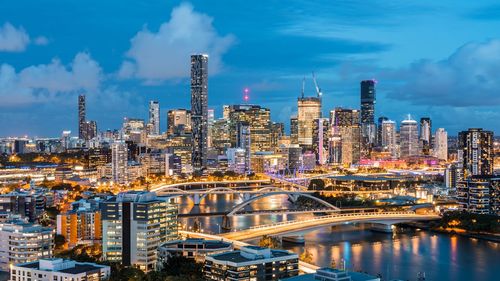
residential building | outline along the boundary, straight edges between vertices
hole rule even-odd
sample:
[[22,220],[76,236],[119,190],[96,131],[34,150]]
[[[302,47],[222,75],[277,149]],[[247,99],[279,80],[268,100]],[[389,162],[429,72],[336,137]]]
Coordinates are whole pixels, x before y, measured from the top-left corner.
[[10,280],[14,281],[19,280],[55,281],[65,281],[69,280],[76,281],[97,281],[106,280],[110,277],[111,271],[110,266],[95,264],[96,263],[78,262],[71,260],[66,260],[58,258],[48,259],[43,258],[35,261],[13,265],[10,271]]
[[474,175],[459,181],[457,185],[457,200],[463,210],[473,213],[482,214],[500,215],[500,176],[486,175]]
[[56,233],[65,237],[66,241],[66,248],[72,248],[79,244],[89,244],[100,243],[102,238],[101,213],[99,207],[100,200],[93,200],[95,199],[86,200],[82,199],[73,203],[71,210],[57,215],[56,226]]
[[119,262],[126,266],[134,266],[144,271],[148,271],[155,270],[158,262],[157,253],[157,249],[159,245],[167,241],[177,239],[177,205],[168,198],[157,197],[155,192],[139,191],[130,191],[121,193],[116,196],[110,198],[101,204],[103,237],[102,242],[103,259],[112,262]]
[[126,184],[129,182],[128,169],[128,148],[126,143],[119,141],[112,144],[112,178],[114,182],[121,184]]
[[189,238],[182,240],[175,240],[166,242],[160,245],[158,249],[158,254],[160,265],[167,261],[169,257],[178,255],[186,257],[192,259],[194,259],[198,262],[204,262],[207,255],[211,255],[225,252],[233,250],[233,244],[220,240],[209,240],[193,238]]
[[320,96],[314,97],[304,97],[303,95],[297,99],[298,109],[297,122],[298,128],[297,132],[298,136],[298,144],[305,149],[312,150],[313,148],[313,132],[314,120],[322,117],[322,102]]
[[462,158],[461,164],[462,168],[461,174],[464,179],[470,176],[483,175],[489,175],[493,174],[493,132],[484,130],[479,128],[472,128],[467,131],[460,132],[458,137],[459,147],[459,154]]
[[85,131],[84,124],[86,120],[86,108],[85,95],[79,95],[78,98],[78,123],[79,135],[79,139],[85,139]]
[[360,121],[362,137],[361,140],[363,145],[362,146],[363,154],[367,155],[375,143],[376,139],[375,113],[376,93],[376,87],[375,89],[376,81],[374,80],[363,80],[360,84],[361,111],[360,117]]
[[192,164],[195,172],[201,172],[206,169],[207,165],[208,139],[208,55],[204,54],[191,55],[191,111],[192,133]]
[[254,280],[259,281],[274,280],[278,280],[298,275],[298,255],[294,253],[283,250],[278,250],[253,246],[246,246],[236,251],[230,251],[218,254],[210,255],[205,258],[204,273],[205,280]]
[[148,134],[155,135],[159,135],[160,133],[160,109],[159,102],[157,101],[150,101],[149,104],[149,123],[151,126],[151,130]]
[[432,122],[430,118],[428,117],[422,117],[420,120],[420,139],[422,150],[422,155],[430,155],[432,140]]
[[396,126],[396,122],[389,120],[383,120],[379,129],[380,129],[380,135],[381,139],[380,142],[381,146],[384,150],[385,151],[390,152],[392,158],[397,158],[397,149]]
[[435,133],[433,149],[433,153],[435,157],[441,160],[447,161],[448,159],[448,135],[444,128],[438,128]]

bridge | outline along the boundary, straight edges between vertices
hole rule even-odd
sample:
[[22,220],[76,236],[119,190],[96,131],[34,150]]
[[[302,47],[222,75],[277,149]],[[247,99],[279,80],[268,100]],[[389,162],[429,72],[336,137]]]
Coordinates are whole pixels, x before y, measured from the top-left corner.
[[436,219],[440,217],[436,215],[420,215],[413,212],[371,212],[369,213],[359,213],[337,214],[316,217],[308,219],[294,220],[252,227],[246,230],[229,232],[221,235],[225,238],[236,240],[247,240],[257,238],[266,235],[274,235],[300,231],[308,229],[317,228],[325,226],[345,223],[362,222],[393,224],[403,222]]
[[[236,248],[237,249],[242,247],[251,245],[251,244],[244,242],[226,238],[216,235],[202,233],[187,231],[182,231],[182,230],[178,232],[184,237],[199,238],[201,238],[215,240],[221,240],[225,242],[232,243],[235,249]],[[304,261],[299,261],[299,270],[305,273],[315,273],[318,268],[319,270],[319,267],[315,265],[303,262]]]
[[249,187],[253,187],[248,185],[249,184],[261,185],[264,184],[268,185],[272,182],[268,179],[262,180],[232,180],[224,181],[226,180],[216,181],[206,181],[190,182],[186,182],[171,184],[157,184],[150,187],[150,191],[155,192],[160,192],[164,189],[173,188],[183,189],[185,190],[189,187],[199,186],[200,188],[207,187],[230,186]]

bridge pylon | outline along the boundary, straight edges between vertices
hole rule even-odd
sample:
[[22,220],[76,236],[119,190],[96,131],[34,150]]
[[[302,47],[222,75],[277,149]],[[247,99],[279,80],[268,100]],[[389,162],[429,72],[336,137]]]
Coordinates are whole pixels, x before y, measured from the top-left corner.
[[202,198],[201,198],[200,194],[196,193],[197,194],[194,194],[192,198],[195,205],[199,205],[201,201]]
[[232,228],[231,223],[231,219],[227,216],[223,216],[221,226],[222,229],[226,231],[230,231]]

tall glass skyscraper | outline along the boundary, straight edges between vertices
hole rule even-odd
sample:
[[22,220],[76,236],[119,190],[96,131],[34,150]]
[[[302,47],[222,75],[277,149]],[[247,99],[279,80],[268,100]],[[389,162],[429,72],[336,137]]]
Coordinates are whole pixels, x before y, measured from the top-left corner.
[[408,119],[402,121],[400,128],[400,156],[403,158],[411,156],[415,156],[419,155],[418,129],[417,121],[411,119],[409,116]]
[[422,117],[420,120],[420,140],[422,144],[422,154],[425,155],[429,155],[430,153],[431,146],[432,130],[432,123],[430,118],[428,117]]
[[372,146],[375,142],[376,138],[375,117],[375,107],[376,97],[375,80],[362,80],[361,83],[361,90],[360,94],[361,98],[361,125],[363,142],[365,146]]
[[192,133],[192,140],[193,148],[192,155],[192,164],[195,172],[199,172],[205,169],[207,164],[208,138],[208,55],[204,54],[191,55],[191,111]]
[[321,97],[302,97],[304,96],[298,98],[298,144],[302,147],[308,149],[312,149],[313,143],[313,132],[314,120],[322,117],[321,106]]
[[85,106],[85,95],[79,95],[78,98],[78,123],[79,139],[85,139],[86,131],[85,123],[86,119]]
[[462,157],[462,173],[463,178],[480,175],[489,175],[493,174],[493,132],[489,131],[483,131],[483,129],[477,128],[472,128],[467,131],[460,132],[458,140],[460,153]]
[[149,106],[149,123],[151,126],[151,131],[148,133],[155,135],[159,135],[160,133],[160,111],[159,102],[157,101],[150,101]]

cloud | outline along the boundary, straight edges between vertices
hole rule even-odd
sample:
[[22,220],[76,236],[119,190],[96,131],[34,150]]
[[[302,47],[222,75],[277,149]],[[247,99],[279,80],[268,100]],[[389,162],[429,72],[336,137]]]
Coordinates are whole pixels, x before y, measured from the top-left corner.
[[2,26],[0,26],[0,51],[15,52],[21,52],[25,50],[30,41],[29,35],[26,32],[22,27],[17,28],[8,22],[7,22]]
[[78,53],[73,60],[68,66],[63,65],[60,60],[54,59],[48,64],[33,65],[16,72],[15,68],[8,64],[2,64],[0,67],[0,99],[2,100],[1,107],[5,107],[30,104],[47,101],[52,97],[57,94],[81,91],[85,92],[92,91],[98,91],[102,78],[102,70],[98,63],[92,59],[88,53]]
[[421,60],[412,64],[407,68],[383,71],[380,76],[386,80],[392,80],[393,90],[388,93],[388,97],[400,100],[407,100],[413,104],[418,104],[461,107],[470,106],[483,106],[500,105],[500,80],[498,76],[500,69],[500,39],[477,43],[469,43],[459,48],[449,57],[440,61]]
[[43,36],[37,36],[39,37],[35,38],[34,43],[37,45],[43,46],[48,45],[49,41],[49,39]]
[[148,80],[164,80],[189,76],[190,55],[194,53],[209,53],[209,63],[211,75],[221,70],[222,66],[222,56],[235,41],[233,35],[219,36],[212,23],[213,19],[207,15],[194,11],[193,6],[185,2],[172,10],[170,20],[162,24],[156,32],[150,31],[146,26],[131,39],[131,46],[125,56],[129,59],[124,61],[117,75],[122,78],[129,78],[133,77]]

